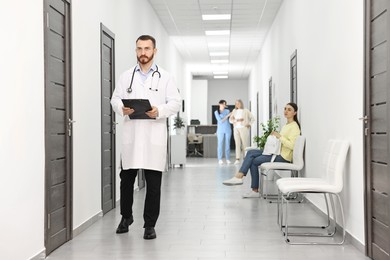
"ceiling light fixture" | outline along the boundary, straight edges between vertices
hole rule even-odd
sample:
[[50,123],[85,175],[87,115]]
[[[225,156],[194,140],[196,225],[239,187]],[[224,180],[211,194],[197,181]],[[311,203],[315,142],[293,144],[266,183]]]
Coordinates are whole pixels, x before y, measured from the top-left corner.
[[210,42],[212,43],[208,43],[209,48],[220,47],[229,47],[229,42]]
[[216,63],[220,64],[223,63],[227,63],[230,61],[226,59],[222,60],[211,60],[212,65],[213,64],[218,64]]
[[213,15],[202,15],[202,20],[231,20],[231,14],[215,14]]
[[210,52],[210,54],[208,55],[213,56],[229,56],[229,52]]
[[214,76],[214,79],[226,79],[229,77],[227,75],[224,75],[220,76]]
[[205,34],[208,36],[215,36],[226,35],[230,35],[230,30],[208,30],[210,31],[205,31]]

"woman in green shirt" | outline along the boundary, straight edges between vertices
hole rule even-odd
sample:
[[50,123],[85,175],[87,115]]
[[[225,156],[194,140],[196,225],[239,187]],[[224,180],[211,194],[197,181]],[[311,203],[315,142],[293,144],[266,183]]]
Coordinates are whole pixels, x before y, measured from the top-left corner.
[[[282,127],[280,133],[274,131],[271,134],[281,141],[281,148],[280,155],[276,155],[274,162],[292,162],[293,150],[296,138],[300,135],[300,125],[297,116],[298,106],[294,103],[288,103],[284,109],[284,115],[287,120],[287,124]],[[259,197],[259,172],[258,167],[263,163],[271,161],[273,155],[267,155],[263,154],[263,150],[249,150],[246,155],[246,156],[238,173],[232,178],[223,182],[226,185],[239,185],[243,184],[243,178],[250,169],[251,177],[251,186],[252,190],[248,193],[243,195],[243,197]]]

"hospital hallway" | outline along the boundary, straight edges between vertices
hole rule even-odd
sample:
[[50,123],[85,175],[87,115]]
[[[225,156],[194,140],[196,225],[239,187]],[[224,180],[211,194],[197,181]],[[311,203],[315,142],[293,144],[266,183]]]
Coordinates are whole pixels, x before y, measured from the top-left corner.
[[[311,246],[289,245],[285,242],[276,222],[276,203],[271,204],[260,198],[242,199],[241,194],[249,190],[250,177],[246,177],[244,185],[231,187],[222,185],[222,181],[232,176],[240,167],[233,165],[218,165],[216,158],[187,158],[187,164],[182,168],[176,167],[163,174],[163,181],[160,216],[156,226],[157,239],[151,240],[143,240],[143,210],[145,190],[135,191],[134,202],[134,223],[130,226],[129,233],[117,235],[115,231],[120,219],[119,206],[109,212],[83,232],[50,254],[47,260],[68,260],[72,259],[83,260],[91,259],[118,260],[122,259],[151,260],[217,260],[221,259],[240,260],[274,260],[278,259],[300,260],[304,259],[331,260],[345,259],[352,260],[369,259],[347,240],[342,246]],[[308,224],[319,218],[317,214],[308,203],[293,204],[292,217],[302,223]]]

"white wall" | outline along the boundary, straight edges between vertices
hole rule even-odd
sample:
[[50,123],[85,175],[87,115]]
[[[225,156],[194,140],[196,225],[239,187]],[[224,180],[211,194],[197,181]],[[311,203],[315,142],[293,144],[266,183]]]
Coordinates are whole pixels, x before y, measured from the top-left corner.
[[[262,49],[256,67],[252,70],[250,82],[250,93],[255,103],[255,93],[259,90],[262,94],[261,114],[263,119],[267,119],[268,107],[268,81],[271,76],[275,85],[278,110],[280,115],[285,104],[289,101],[290,85],[289,61],[292,53],[297,49],[298,71],[298,96],[299,116],[302,126],[302,133],[307,137],[305,174],[309,177],[315,177],[320,175],[319,166],[322,161],[322,153],[328,139],[333,138],[348,140],[351,145],[347,161],[346,174],[342,198],[346,215],[346,228],[349,233],[364,245],[363,137],[362,124],[358,119],[363,113],[363,63],[364,51],[363,47],[364,31],[363,0],[348,0],[344,1],[330,0],[290,0],[283,2],[276,19]],[[318,206],[324,210],[324,205],[321,198],[311,196],[310,199]]]
[[[44,92],[44,71],[43,2],[22,0],[17,2],[3,0],[0,5],[0,23],[8,25],[3,28],[4,38],[0,43],[1,58],[0,63],[1,87],[4,99],[0,104],[2,120],[0,134],[0,158],[2,167],[1,174],[3,184],[0,194],[3,199],[1,210],[2,215],[0,241],[7,241],[6,246],[1,248],[1,257],[5,259],[28,259],[44,251]],[[180,89],[185,89],[188,76],[184,74],[184,65],[179,54],[147,1],[125,0],[87,0],[83,1],[72,1],[72,41],[73,119],[75,120],[73,136],[73,228],[75,229],[94,216],[101,212],[100,125],[100,21],[115,34],[116,46],[116,78],[125,70],[136,63],[135,49],[135,39],[142,34],[150,34],[156,37],[158,52],[155,60],[160,66],[173,73]],[[118,156],[120,152],[120,134],[118,134]],[[116,192],[119,200],[119,184]]]
[[2,37],[0,43],[0,73],[2,97],[0,104],[0,116],[1,120],[0,137],[0,146],[1,184],[0,195],[2,199],[0,228],[1,254],[1,259],[26,259],[39,253],[43,247],[44,223],[44,78],[43,33],[43,5],[41,1],[20,0],[22,1],[2,1],[0,5],[0,24],[2,24]]
[[208,80],[208,94],[207,117],[207,124],[211,124],[213,115],[211,109],[212,105],[218,105],[220,99],[226,100],[228,105],[234,105],[237,99],[242,99],[245,108],[249,108],[248,93],[248,80],[219,79],[215,80]]
[[208,104],[208,81],[206,80],[192,80],[191,89],[191,100],[190,105],[191,103],[190,118],[186,121],[188,121],[187,124],[190,124],[190,120],[193,119],[199,119],[201,124],[205,125],[208,124],[207,116],[208,116],[207,112]]

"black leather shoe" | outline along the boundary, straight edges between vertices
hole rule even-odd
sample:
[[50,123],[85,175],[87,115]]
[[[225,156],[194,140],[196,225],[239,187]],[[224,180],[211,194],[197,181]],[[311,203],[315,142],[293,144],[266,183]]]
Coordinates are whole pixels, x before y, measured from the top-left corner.
[[146,239],[155,239],[156,237],[156,233],[154,227],[146,227],[145,230],[143,238]]
[[128,227],[132,224],[134,220],[133,221],[133,217],[127,218],[122,217],[121,221],[120,222],[116,231],[117,234],[124,233],[128,232]]

